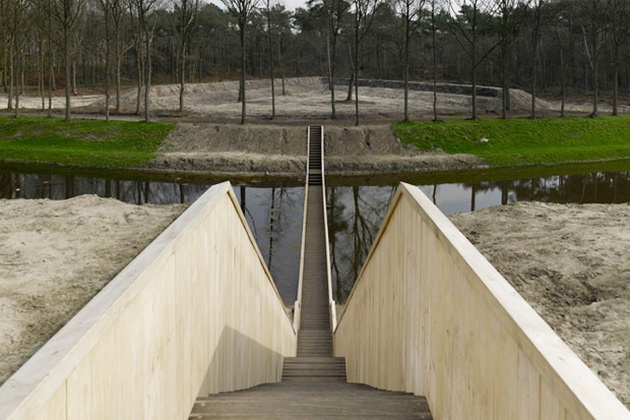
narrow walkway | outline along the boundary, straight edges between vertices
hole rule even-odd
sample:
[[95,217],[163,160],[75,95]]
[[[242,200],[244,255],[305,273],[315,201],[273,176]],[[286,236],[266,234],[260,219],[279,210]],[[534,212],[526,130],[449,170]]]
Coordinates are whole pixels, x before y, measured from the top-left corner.
[[309,126],[310,136],[308,194],[302,292],[302,308],[300,329],[298,335],[297,357],[285,358],[281,383],[261,385],[248,390],[214,395],[198,399],[191,413],[190,419],[310,419],[393,419],[426,420],[432,418],[425,398],[403,393],[382,391],[363,385],[346,383],[345,359],[333,357],[332,333],[330,327],[325,238],[324,211],[322,184],[322,126]]

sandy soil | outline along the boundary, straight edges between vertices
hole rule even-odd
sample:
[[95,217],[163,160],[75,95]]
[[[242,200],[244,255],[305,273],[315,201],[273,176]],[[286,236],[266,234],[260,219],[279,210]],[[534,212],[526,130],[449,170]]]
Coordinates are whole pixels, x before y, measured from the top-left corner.
[[[324,78],[318,77],[285,78],[285,95],[283,95],[280,78],[276,84],[276,119],[281,122],[329,119],[330,113],[330,95]],[[238,81],[188,84],[185,105],[186,114],[209,117],[215,121],[226,120],[238,120],[242,108],[238,101]],[[362,121],[400,120],[403,112],[403,90],[395,87],[400,83],[374,80],[359,88],[360,110]],[[270,80],[247,80],[247,115],[254,120],[265,120],[269,118],[271,110]],[[179,109],[179,88],[177,84],[152,86],[151,91],[151,108],[156,115],[167,115]],[[471,101],[470,94],[438,93],[438,112],[442,115],[465,114],[470,112]],[[433,95],[431,91],[411,90],[409,94],[410,112],[413,118],[421,118],[432,114]],[[72,97],[72,107],[101,113],[105,105],[104,95],[89,94]],[[342,120],[352,120],[354,113],[354,102],[345,102],[347,87],[339,84],[336,88],[337,96],[337,117]],[[493,96],[478,96],[478,109],[480,113],[499,113],[501,108],[500,92]],[[514,112],[529,110],[532,96],[520,89],[511,89],[511,104]],[[121,93],[121,112],[134,113],[136,108],[137,92],[135,88],[128,88]],[[538,107],[541,113],[560,111],[560,102],[538,99]],[[20,98],[21,107],[34,110],[41,109],[41,98],[24,96]],[[590,103],[567,103],[566,112],[590,113]],[[64,97],[53,97],[53,109],[62,109],[65,105]],[[441,84],[447,92],[456,92],[466,85]],[[0,109],[7,109],[7,95],[0,93]],[[488,91],[501,92],[496,87],[479,87]],[[610,107],[602,103],[600,112],[608,112]],[[628,107],[622,107],[622,112],[626,112]]]
[[630,205],[563,205],[532,202],[491,208],[475,212],[452,215],[451,219],[490,261],[585,362],[630,409],[630,261],[627,256],[630,239]]
[[85,195],[62,201],[38,200],[0,200],[0,331],[0,385],[123,268],[183,211],[183,205],[155,206],[136,206],[114,200]]
[[[152,168],[164,170],[243,174],[261,174],[270,173],[294,176],[304,175],[306,160],[306,126],[291,126],[196,123],[180,123],[166,140],[158,157],[151,164]],[[327,126],[325,130],[326,172],[333,174],[354,174],[372,172],[407,172],[423,170],[454,169],[477,167],[484,164],[479,158],[469,155],[452,155],[437,152],[427,153],[398,141],[389,125],[366,125],[358,127]]]

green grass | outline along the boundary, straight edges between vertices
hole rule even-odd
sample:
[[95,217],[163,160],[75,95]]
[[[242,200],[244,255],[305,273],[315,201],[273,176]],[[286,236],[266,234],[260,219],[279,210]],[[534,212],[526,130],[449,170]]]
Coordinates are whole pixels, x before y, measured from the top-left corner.
[[[464,120],[451,120],[440,123],[429,122],[401,123],[395,124],[394,128],[399,139],[406,143],[414,145],[423,150],[434,150],[441,149],[451,154],[460,153],[473,154],[483,158],[492,165],[511,165],[629,158],[630,154],[630,116],[618,117],[591,118],[518,119],[505,120],[497,119],[485,119],[476,121]],[[479,141],[485,137],[490,141],[485,142]]]
[[45,163],[72,166],[86,166],[107,168],[144,166],[155,156],[158,148],[163,140],[175,126],[162,123],[147,123],[123,121],[67,121],[55,118],[25,117],[16,118],[0,116],[0,161],[10,162]]

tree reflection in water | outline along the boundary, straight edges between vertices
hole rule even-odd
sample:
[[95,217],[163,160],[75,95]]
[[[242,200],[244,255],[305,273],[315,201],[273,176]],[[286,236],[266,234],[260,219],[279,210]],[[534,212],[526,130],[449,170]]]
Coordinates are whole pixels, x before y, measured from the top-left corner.
[[[473,211],[497,205],[503,205],[520,201],[537,201],[561,203],[617,203],[630,201],[630,170],[620,172],[600,172],[578,175],[562,175],[539,178],[532,178],[471,183],[462,183],[419,185],[425,193],[447,215],[459,212]],[[364,186],[360,187],[328,186],[328,212],[332,277],[335,297],[338,302],[343,303],[349,294],[372,244],[384,217],[394,190],[394,186]]]
[[[481,209],[491,206],[531,200],[562,203],[617,203],[630,201],[630,171],[596,172],[579,175],[563,175],[509,180],[436,184],[431,181],[419,186],[445,214]],[[235,187],[240,205],[265,261],[269,266],[279,291],[286,304],[293,304],[297,290],[304,192],[302,187],[287,187],[279,183],[265,187],[244,184]],[[329,232],[332,276],[335,300],[344,303],[359,273],[384,217],[395,188],[391,185],[379,186],[366,186],[371,180],[360,181],[355,186],[329,185],[327,192]],[[27,174],[0,172],[0,198],[40,198],[63,199],[82,194],[94,194],[136,204],[192,203],[207,189],[208,185],[167,182],[116,180],[74,176]]]
[[[278,290],[286,304],[293,304],[297,293],[297,282],[299,270],[303,200],[303,188],[273,187],[253,187],[246,185],[234,186],[241,208],[263,256],[277,285]],[[26,174],[7,172],[0,172],[0,199],[34,198],[55,199],[65,199],[84,194],[94,194],[104,197],[110,197],[133,204],[157,204],[192,203],[205,192],[209,185],[169,182],[139,181],[81,177],[77,176]]]

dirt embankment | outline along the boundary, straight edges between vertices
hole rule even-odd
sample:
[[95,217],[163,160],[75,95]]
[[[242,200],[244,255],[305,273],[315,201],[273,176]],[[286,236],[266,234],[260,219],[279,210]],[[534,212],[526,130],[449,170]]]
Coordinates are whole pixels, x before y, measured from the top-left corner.
[[572,205],[548,204],[533,202],[491,208],[475,212],[454,215],[450,218],[488,259],[619,398],[630,408],[630,261],[627,256],[630,239],[630,205]]
[[185,209],[183,205],[155,206],[148,205],[136,206],[109,199],[86,195],[63,201],[39,200],[0,200],[0,307],[0,385],[14,372]]
[[[260,174],[271,173],[279,175],[301,176],[305,173],[306,155],[306,126],[288,126],[188,123],[181,123],[168,137],[158,156],[151,164],[152,168],[164,170],[243,174]],[[325,128],[326,171],[332,174],[352,174],[372,172],[404,172],[424,170],[455,169],[475,167],[484,164],[480,159],[470,155],[449,155],[445,153],[425,153],[398,140],[389,126],[374,126],[346,127],[331,126]]]

